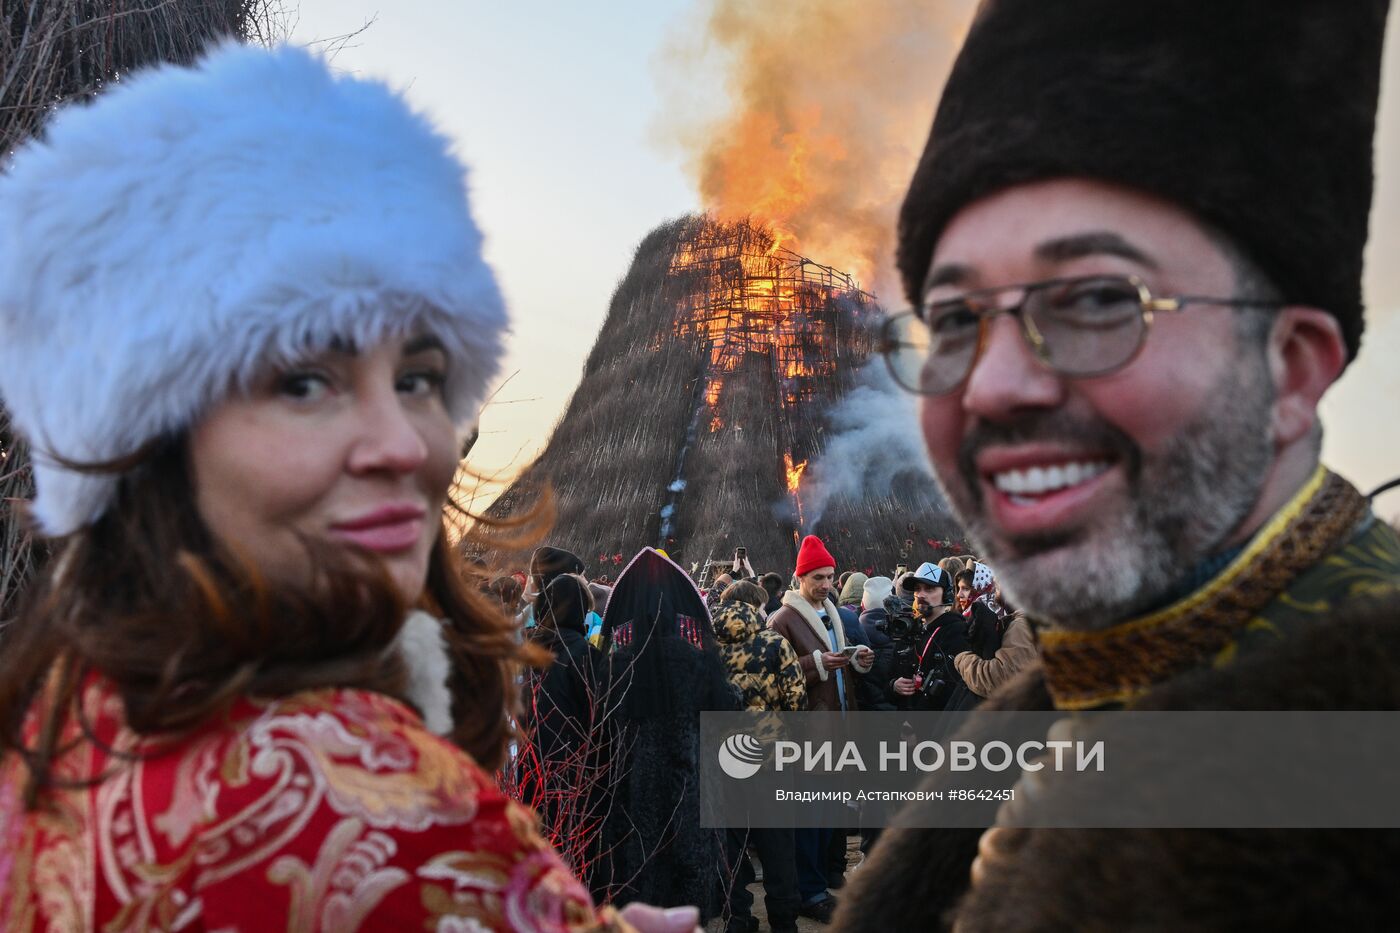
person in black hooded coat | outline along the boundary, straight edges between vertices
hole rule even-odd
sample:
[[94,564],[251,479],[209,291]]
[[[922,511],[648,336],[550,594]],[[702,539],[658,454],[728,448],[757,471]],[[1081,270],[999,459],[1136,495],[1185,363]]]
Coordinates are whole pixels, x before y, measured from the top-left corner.
[[612,803],[602,828],[607,877],[602,895],[618,907],[636,900],[664,907],[694,905],[700,908],[702,924],[722,912],[725,866],[723,832],[701,828],[699,799],[700,711],[740,709],[739,692],[730,685],[703,598],[683,569],[648,547],[635,557],[618,579],[605,614],[602,635],[609,671],[605,713],[609,721]]

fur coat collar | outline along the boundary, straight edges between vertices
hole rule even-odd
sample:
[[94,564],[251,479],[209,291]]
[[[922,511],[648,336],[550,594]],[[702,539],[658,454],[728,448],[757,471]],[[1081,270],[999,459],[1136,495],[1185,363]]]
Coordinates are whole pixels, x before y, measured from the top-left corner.
[[[824,626],[814,607],[798,591],[789,591],[784,594],[782,601],[784,605],[793,609],[798,613],[817,636],[824,645],[830,643]],[[834,651],[838,652],[847,646],[843,627],[837,606],[828,597],[824,603],[824,607],[836,637]]]

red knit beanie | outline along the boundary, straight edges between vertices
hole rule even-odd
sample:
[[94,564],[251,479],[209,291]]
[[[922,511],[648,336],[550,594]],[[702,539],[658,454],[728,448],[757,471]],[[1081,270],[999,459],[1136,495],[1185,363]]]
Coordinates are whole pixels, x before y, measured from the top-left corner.
[[821,540],[815,536],[809,535],[802,540],[800,547],[795,570],[795,574],[800,577],[814,570],[825,567],[835,568],[836,562]]

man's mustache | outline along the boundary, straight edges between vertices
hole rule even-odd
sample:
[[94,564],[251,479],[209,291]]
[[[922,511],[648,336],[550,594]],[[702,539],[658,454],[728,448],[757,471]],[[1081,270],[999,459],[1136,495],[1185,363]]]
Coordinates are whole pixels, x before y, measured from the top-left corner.
[[1088,418],[1062,411],[1046,413],[1026,413],[995,422],[977,421],[968,432],[959,446],[958,459],[959,470],[971,494],[980,506],[982,495],[975,458],[989,446],[1008,446],[1035,443],[1060,443],[1106,453],[1123,464],[1130,482],[1135,481],[1141,468],[1142,449],[1121,430],[1102,420]]

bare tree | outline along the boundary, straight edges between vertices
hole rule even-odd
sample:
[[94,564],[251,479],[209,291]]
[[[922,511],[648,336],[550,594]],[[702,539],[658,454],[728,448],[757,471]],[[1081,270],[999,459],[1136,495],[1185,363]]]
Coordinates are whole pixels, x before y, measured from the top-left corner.
[[[675,800],[663,819],[638,826],[622,801],[636,757],[649,751],[639,746],[637,729],[622,712],[632,679],[629,667],[608,662],[601,669],[581,671],[587,694],[587,713],[581,718],[563,715],[544,689],[545,670],[530,671],[523,682],[525,705],[519,740],[506,767],[496,774],[502,792],[535,810],[540,830],[577,877],[584,881],[602,903],[634,887],[647,871],[665,870],[652,864],[669,846],[676,845],[687,829],[683,800],[694,793],[700,775],[676,770],[672,782],[655,789],[661,800]],[[722,856],[711,866],[716,886],[725,891],[724,905],[735,877]]]
[[555,726],[562,734],[553,733],[544,725],[543,706],[551,702],[543,692],[544,671],[530,671],[525,679],[525,712],[520,741],[509,765],[497,775],[503,792],[532,808],[539,815],[541,831],[577,876],[592,884],[598,882],[598,868],[610,859],[602,838],[604,824],[612,814],[614,798],[625,774],[621,764],[630,758],[631,748],[625,736],[617,732],[612,718],[617,703],[610,689],[587,676],[589,717],[583,722],[570,717]]
[[[266,44],[286,36],[289,14],[281,0],[0,0],[0,160],[5,160],[23,141],[41,133],[45,119],[60,105],[94,95],[132,71],[155,62],[191,63],[209,43],[229,38]],[[27,450],[6,413],[0,409],[0,624],[14,615],[19,594],[45,555],[22,526],[18,506],[34,494]]]

